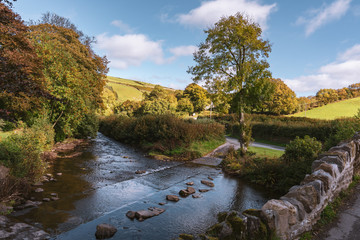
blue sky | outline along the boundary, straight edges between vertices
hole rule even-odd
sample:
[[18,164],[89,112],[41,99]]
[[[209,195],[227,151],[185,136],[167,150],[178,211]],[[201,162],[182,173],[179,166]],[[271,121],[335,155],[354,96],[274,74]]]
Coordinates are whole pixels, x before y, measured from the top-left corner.
[[360,81],[360,0],[298,0],[159,0],[155,1],[141,0],[108,0],[104,1],[86,0],[18,0],[14,4],[13,10],[21,15],[24,20],[38,20],[44,12],[52,12],[69,19],[81,30],[88,35],[96,37],[97,43],[94,48],[98,54],[107,56],[111,62],[109,75],[148,82],[178,89],[183,89],[192,82],[191,75],[186,73],[187,67],[195,64],[192,59],[192,54],[196,48],[207,37],[202,31],[223,17],[239,12],[245,13],[259,23],[263,30],[263,37],[272,43],[272,51],[268,60],[273,77],[282,79],[300,96],[314,95],[320,88],[341,88]]

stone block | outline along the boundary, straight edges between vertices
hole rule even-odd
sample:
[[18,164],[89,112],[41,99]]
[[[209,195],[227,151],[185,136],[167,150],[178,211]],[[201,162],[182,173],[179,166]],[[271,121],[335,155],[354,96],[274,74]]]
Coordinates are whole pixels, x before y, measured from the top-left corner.
[[293,198],[297,200],[303,204],[304,208],[307,213],[311,213],[312,211],[320,201],[320,194],[312,184],[308,184],[301,186],[294,191],[291,191],[284,196],[288,198]]

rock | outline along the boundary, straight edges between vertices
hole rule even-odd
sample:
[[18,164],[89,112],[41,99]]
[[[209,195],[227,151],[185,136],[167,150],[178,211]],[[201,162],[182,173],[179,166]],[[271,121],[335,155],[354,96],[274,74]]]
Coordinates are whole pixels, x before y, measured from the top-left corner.
[[179,191],[179,195],[183,197],[186,197],[196,192],[195,189],[191,187],[187,187],[187,189],[183,189]]
[[212,189],[199,189],[199,193],[200,191],[201,193],[210,191]]
[[53,175],[49,173],[44,176],[47,176],[48,178],[52,178],[53,176]]
[[22,210],[26,208],[39,207],[37,206],[43,203],[41,202],[28,200],[23,204],[19,205],[15,207],[15,210]]
[[23,223],[19,223],[12,221],[10,221],[7,217],[3,216],[0,215],[0,239],[8,239],[21,240],[25,239],[38,240],[50,239],[50,235],[47,233],[33,226]]
[[194,182],[189,182],[185,184],[191,186],[194,185]]
[[147,209],[149,210],[142,210],[138,211],[135,213],[135,217],[140,221],[142,221],[148,218],[149,218],[160,215],[161,213],[165,212],[165,209],[163,209],[155,207],[151,207]]
[[212,177],[208,176],[209,181],[210,180],[214,180]]
[[127,217],[133,220],[135,217],[135,213],[137,212],[133,211],[128,211],[126,214]]
[[201,180],[201,183],[210,187],[214,187],[214,183],[206,180]]
[[53,201],[56,201],[60,199],[61,198],[55,197],[51,197],[52,202]]
[[55,175],[59,176],[62,176],[62,173],[58,173]]
[[37,194],[38,193],[45,191],[41,188],[38,188],[34,190]]
[[50,198],[43,198],[43,201],[46,202],[50,202]]
[[180,200],[178,196],[174,195],[167,195],[166,198],[168,201],[175,201],[176,202]]
[[138,170],[134,173],[137,174],[143,174],[147,172],[144,170]]
[[97,225],[96,230],[96,231],[95,235],[96,239],[105,239],[113,237],[117,231],[117,230],[114,226],[107,224],[104,223],[102,224]]
[[57,197],[59,195],[56,193],[51,193],[50,195],[54,197]]
[[161,202],[157,204],[161,205],[165,205],[167,203]]
[[192,197],[195,198],[201,198],[203,196],[200,194],[193,194]]
[[6,166],[0,165],[0,180],[6,179],[8,177],[10,169],[5,167]]
[[41,182],[37,182],[31,185],[35,186],[42,186],[44,184]]

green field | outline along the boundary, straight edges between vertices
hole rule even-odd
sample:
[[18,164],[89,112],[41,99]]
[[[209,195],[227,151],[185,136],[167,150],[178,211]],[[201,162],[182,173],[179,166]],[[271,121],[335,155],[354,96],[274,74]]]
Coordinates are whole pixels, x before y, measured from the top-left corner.
[[[127,100],[141,101],[143,98],[143,93],[145,92],[149,92],[157,85],[138,81],[108,76],[107,79],[108,80],[107,85],[112,87],[115,92],[117,93],[119,102],[123,102]],[[170,91],[175,91],[172,89],[163,87],[167,90]]]
[[284,153],[284,151],[276,150],[266,148],[250,146],[248,148],[249,151],[256,153],[257,156],[266,157],[274,158],[278,158],[282,156]]
[[301,112],[288,116],[303,117],[331,120],[338,118],[347,117],[352,117],[357,114],[357,112],[360,107],[360,97],[356,98],[355,98],[342,101],[328,104],[324,106],[312,109],[305,112]]

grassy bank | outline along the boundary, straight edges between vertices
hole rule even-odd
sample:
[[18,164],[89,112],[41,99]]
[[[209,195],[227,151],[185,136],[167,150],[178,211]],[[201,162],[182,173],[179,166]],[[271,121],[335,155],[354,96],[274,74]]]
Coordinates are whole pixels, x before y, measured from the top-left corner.
[[281,157],[284,153],[284,151],[271,149],[259,147],[250,146],[248,149],[248,151],[255,153],[257,156],[262,157],[277,158]]

